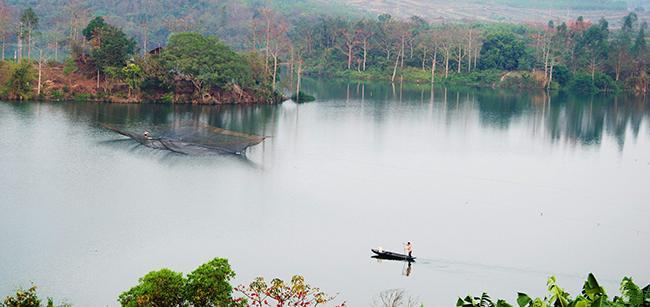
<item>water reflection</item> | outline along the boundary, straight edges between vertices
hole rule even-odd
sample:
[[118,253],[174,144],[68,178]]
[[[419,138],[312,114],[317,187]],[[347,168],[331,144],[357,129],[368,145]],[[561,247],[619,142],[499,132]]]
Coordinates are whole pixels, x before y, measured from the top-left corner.
[[620,150],[624,147],[628,130],[635,140],[638,136],[641,125],[648,114],[645,97],[626,94],[614,95],[581,96],[562,92],[548,93],[544,91],[531,91],[455,88],[433,88],[429,85],[422,85],[407,83],[356,82],[307,80],[304,86],[317,95],[320,101],[343,99],[348,103],[352,100],[359,100],[362,104],[372,100],[374,107],[382,113],[398,106],[418,104],[429,104],[428,112],[435,112],[448,115],[447,120],[461,120],[458,113],[478,112],[478,120],[483,127],[506,129],[513,123],[523,123],[528,126],[534,136],[546,138],[552,142],[586,145],[598,145],[606,134],[615,138]]
[[[428,113],[442,119],[448,124],[460,121],[477,120],[482,127],[507,130],[513,123],[522,124],[530,130],[531,136],[547,139],[553,143],[564,143],[572,145],[599,145],[605,135],[613,136],[620,151],[624,148],[628,131],[633,139],[637,139],[642,123],[649,114],[645,98],[630,95],[608,96],[581,96],[564,93],[526,92],[487,89],[483,90],[470,89],[432,88],[427,85],[404,83],[389,84],[315,80],[305,80],[305,88],[318,96],[319,102],[327,104],[333,101],[344,101],[342,106],[357,109],[359,105],[379,123],[391,115],[405,110],[414,113]],[[273,136],[280,119],[280,109],[276,106],[263,105],[257,106],[211,106],[150,104],[130,105],[83,103],[63,103],[55,105],[69,120],[93,123],[122,124],[170,124],[178,126],[192,122],[253,134]],[[15,111],[26,115],[39,113],[44,104],[11,103]],[[296,125],[300,114],[295,114]],[[475,120],[471,114],[479,114]]]

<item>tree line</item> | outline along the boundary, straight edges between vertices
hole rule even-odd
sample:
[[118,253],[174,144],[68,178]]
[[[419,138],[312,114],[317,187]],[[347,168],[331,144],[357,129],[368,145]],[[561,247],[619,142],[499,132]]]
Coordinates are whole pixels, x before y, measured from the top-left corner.
[[[157,36],[187,31],[224,33],[220,38],[231,48],[256,57],[253,61],[263,67],[263,73],[272,90],[276,91],[282,75],[286,86],[293,92],[300,92],[300,82],[302,74],[335,76],[358,79],[385,79],[393,82],[407,80],[496,87],[505,84],[521,87],[535,87],[551,89],[570,88],[585,92],[608,92],[626,88],[643,94],[648,91],[647,72],[649,57],[646,39],[647,23],[640,20],[634,11],[622,19],[620,28],[611,29],[607,20],[590,21],[580,17],[575,20],[549,22],[544,24],[446,23],[431,23],[418,15],[404,20],[384,13],[375,18],[331,15],[321,15],[313,13],[290,16],[276,7],[268,7],[256,2],[249,6],[236,2],[231,5],[222,7],[221,14],[212,18],[223,23],[206,30],[203,21],[189,20],[182,26],[173,25],[159,26],[155,29],[143,25],[142,31]],[[14,58],[32,58],[32,35],[39,30],[39,18],[33,9],[29,8],[22,11],[19,18],[3,17],[0,23],[18,25],[3,27],[2,42],[14,39]],[[78,23],[90,14],[72,1],[72,19],[59,37],[67,37],[47,46],[56,61],[62,44],[72,56],[81,41],[82,50],[89,36]],[[145,35],[138,40],[128,38],[138,52],[145,55],[151,46]],[[177,10],[195,12],[196,8],[188,4]],[[0,9],[10,13],[10,8],[0,0]],[[241,13],[237,18],[232,17],[234,11]],[[158,44],[165,47],[171,40]],[[5,29],[18,29],[17,34]],[[157,18],[152,16],[148,24]]]
[[616,88],[626,88],[645,93],[648,89],[647,83],[648,51],[646,39],[647,23],[639,21],[636,13],[632,12],[623,18],[621,29],[610,29],[608,21],[604,19],[594,23],[581,17],[565,22],[550,21],[544,25],[529,24],[523,25],[471,23],[463,24],[432,24],[417,16],[404,21],[384,14],[375,19],[352,19],[326,16],[303,19],[286,34],[292,43],[290,58],[296,56],[304,59],[313,73],[396,80],[401,78],[416,79],[427,79],[432,82],[489,70],[527,72],[536,80],[539,87],[556,88],[571,84],[576,88],[588,91],[610,91]]

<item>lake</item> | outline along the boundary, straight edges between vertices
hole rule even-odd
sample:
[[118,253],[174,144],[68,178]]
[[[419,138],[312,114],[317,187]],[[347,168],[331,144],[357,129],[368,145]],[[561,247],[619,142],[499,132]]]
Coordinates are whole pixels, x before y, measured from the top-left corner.
[[[115,306],[119,293],[130,288],[147,272],[164,267],[187,273],[213,257],[227,257],[237,274],[234,284],[247,283],[257,276],[289,278],[302,273],[308,281],[353,306],[368,306],[385,290],[402,289],[417,302],[432,306],[454,306],[457,297],[484,292],[515,303],[516,291],[543,296],[547,277],[556,274],[560,284],[575,296],[589,272],[593,272],[613,297],[623,276],[632,276],[641,287],[650,283],[650,222],[650,121],[650,109],[643,98],[625,95],[594,97],[512,91],[448,89],[414,85],[306,80],[304,88],[319,98],[316,102],[297,105],[291,102],[276,106],[121,105],[88,103],[0,103],[0,295],[7,295],[20,286],[38,285],[40,294],[82,306]],[[248,151],[246,159],[229,156],[185,156],[143,147],[101,127],[101,123],[144,126],[192,121],[270,137]],[[417,259],[408,277],[404,263],[371,259],[370,249],[378,246],[400,252],[405,241],[412,241]]]

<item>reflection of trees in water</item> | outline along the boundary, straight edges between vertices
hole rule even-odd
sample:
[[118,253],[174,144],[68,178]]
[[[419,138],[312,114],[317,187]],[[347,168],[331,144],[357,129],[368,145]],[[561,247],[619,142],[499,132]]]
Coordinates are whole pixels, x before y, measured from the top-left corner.
[[[484,126],[506,129],[516,121],[530,127],[535,135],[541,135],[555,142],[565,142],[570,144],[599,145],[605,135],[613,136],[621,150],[625,144],[626,134],[630,130],[632,138],[637,138],[642,123],[648,112],[645,106],[645,98],[631,95],[579,96],[563,93],[547,93],[543,91],[477,89],[459,88],[437,88],[432,91],[431,86],[408,83],[391,85],[385,82],[311,81],[306,82],[309,90],[314,93],[322,100],[343,100],[357,99],[372,102],[378,121],[387,116],[394,105],[427,104],[436,104],[438,111],[444,113],[448,122],[455,119],[450,115],[474,110],[478,111],[480,124]],[[348,83],[353,88],[362,90],[347,91]]]
[[[628,95],[587,97],[561,93],[529,92],[514,90],[487,90],[440,88],[432,90],[430,86],[409,83],[395,84],[395,92],[389,83],[383,82],[309,81],[304,82],[306,90],[316,95],[323,104],[333,100],[341,100],[348,104],[362,105],[378,123],[405,107],[415,116],[419,114],[435,114],[449,123],[473,120],[472,114],[478,114],[479,125],[507,130],[513,124],[521,124],[528,127],[533,135],[544,137],[554,142],[585,145],[600,144],[604,136],[612,136],[622,151],[629,131],[632,138],[637,139],[643,121],[648,115],[645,98]],[[273,135],[280,110],[277,106],[262,105],[256,106],[224,105],[219,106],[152,104],[140,104],[62,103],[54,104],[32,103],[27,104],[7,103],[22,115],[37,114],[47,106],[48,111],[60,109],[64,115],[74,121],[139,126],[170,124],[180,126],[189,123],[206,124],[231,130],[260,135]]]
[[67,116],[76,121],[84,120],[101,123],[110,124],[142,126],[153,126],[160,125],[185,126],[192,124],[198,125],[205,124],[213,126],[253,134],[272,135],[275,119],[278,109],[273,106],[264,105],[254,106],[226,105],[195,105],[131,104],[64,103],[55,106],[63,108]]

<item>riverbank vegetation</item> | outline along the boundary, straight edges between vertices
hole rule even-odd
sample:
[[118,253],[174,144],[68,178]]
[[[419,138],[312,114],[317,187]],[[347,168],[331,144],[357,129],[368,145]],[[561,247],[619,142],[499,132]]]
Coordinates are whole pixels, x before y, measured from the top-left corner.
[[395,81],[404,80],[435,83],[498,87],[541,88],[555,89],[564,88],[586,93],[600,92],[611,92],[623,89],[644,93],[648,91],[647,80],[648,51],[646,41],[647,23],[639,21],[636,13],[630,13],[621,20],[621,29],[610,29],[608,20],[589,21],[582,18],[563,22],[550,21],[546,24],[518,25],[469,23],[465,24],[432,24],[419,17],[401,20],[385,14],[375,19],[352,20],[334,17],[323,17],[313,21],[303,21],[299,34],[293,34],[301,47],[301,56],[305,58],[306,72],[315,75],[326,75],[354,79],[381,79]]
[[[65,8],[71,11],[70,24],[58,24],[48,13],[27,8],[21,11],[0,1],[0,10],[7,13],[0,21],[8,28],[16,27],[18,32],[6,31],[2,34],[3,46],[12,41],[3,53],[14,51],[14,58],[0,70],[1,96],[10,99],[87,99],[129,102],[148,101],[210,103],[267,103],[280,101],[284,90],[290,95],[300,92],[300,79],[305,75],[363,80],[383,80],[483,87],[565,89],[583,93],[610,92],[628,90],[643,94],[648,92],[648,64],[650,56],[646,40],[647,24],[633,11],[616,21],[617,27],[610,27],[609,19],[589,20],[582,17],[572,20],[557,18],[544,23],[508,24],[467,20],[463,22],[436,22],[421,16],[398,18],[386,13],[375,16],[344,13],[335,9],[318,11],[309,8],[294,15],[296,6],[280,1],[267,4],[235,2],[218,8],[221,13],[210,19],[199,12],[200,8],[218,9],[205,3],[178,8],[176,13],[201,20],[181,20],[165,25],[153,14],[142,12],[138,40],[126,34],[119,24],[133,28],[132,23],[113,16],[115,23],[107,21],[85,6],[72,3]],[[150,35],[159,41],[161,36],[167,37],[158,48],[151,49]],[[46,32],[39,15],[45,13],[49,22]],[[170,3],[165,2],[153,5],[152,10],[163,8]],[[68,58],[59,63],[59,51]],[[32,64],[31,68],[22,66],[23,59]],[[204,27],[218,21],[213,30]],[[52,23],[60,26],[58,32],[52,29]],[[606,2],[606,6],[622,4]],[[219,33],[222,40],[210,33]]]

